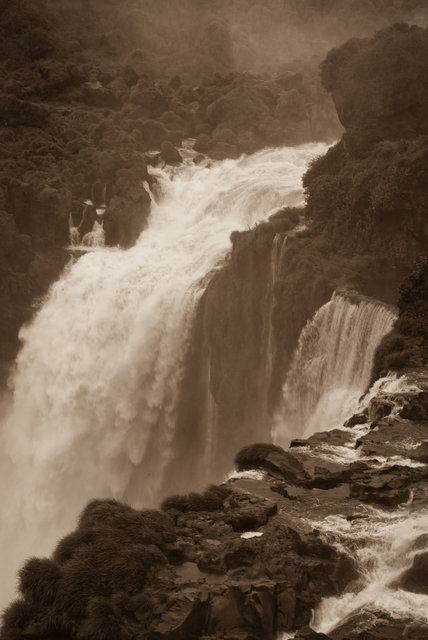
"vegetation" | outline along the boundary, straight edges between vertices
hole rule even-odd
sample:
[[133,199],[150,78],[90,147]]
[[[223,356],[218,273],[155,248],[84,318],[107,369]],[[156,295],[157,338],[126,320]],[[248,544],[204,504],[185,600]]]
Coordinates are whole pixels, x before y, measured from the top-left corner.
[[177,495],[166,498],[160,507],[164,511],[176,510],[182,512],[221,511],[224,506],[224,500],[230,495],[231,490],[224,486],[212,485],[201,494],[193,493],[182,496]]
[[164,565],[167,561],[165,554],[170,544],[174,542],[175,534],[172,522],[167,515],[157,511],[137,511],[128,506],[113,500],[93,500],[82,512],[77,530],[60,541],[51,559],[32,558],[26,562],[19,574],[19,585],[20,597],[7,608],[3,616],[3,624],[0,636],[3,640],[17,640],[27,635],[45,638],[95,637],[102,640],[123,637],[129,620],[135,620],[134,613],[140,609],[149,608],[148,596],[144,595],[144,587],[151,571]]
[[392,370],[401,371],[406,368],[412,368],[426,366],[428,362],[428,257],[421,257],[416,262],[413,270],[409,277],[404,281],[400,289],[400,297],[398,302],[399,314],[392,331],[384,337],[375,353],[372,377],[372,381]]

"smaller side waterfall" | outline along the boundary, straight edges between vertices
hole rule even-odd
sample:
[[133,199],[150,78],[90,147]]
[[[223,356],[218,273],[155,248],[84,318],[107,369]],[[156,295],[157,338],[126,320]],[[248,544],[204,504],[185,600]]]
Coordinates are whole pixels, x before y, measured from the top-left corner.
[[393,311],[379,302],[335,292],[331,300],[320,308],[302,331],[283,388],[282,405],[275,419],[272,434],[274,442],[283,446],[288,446],[291,438],[308,436],[315,432],[339,426],[357,407],[358,399],[366,388],[369,382],[374,352],[382,337],[390,330],[395,319]]

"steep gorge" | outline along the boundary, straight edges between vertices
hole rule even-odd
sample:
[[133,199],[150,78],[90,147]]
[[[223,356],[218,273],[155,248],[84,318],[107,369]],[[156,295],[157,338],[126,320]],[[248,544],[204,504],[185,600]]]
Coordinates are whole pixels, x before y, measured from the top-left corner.
[[[211,479],[222,480],[237,449],[261,439],[267,442],[276,415],[276,436],[289,418],[290,394],[307,405],[285,435],[311,437],[292,441],[289,452],[269,444],[245,447],[236,457],[237,472],[225,484],[204,493],[166,499],[161,512],[134,510],[113,500],[94,500],[83,512],[76,531],[61,541],[51,559],[29,561],[20,575],[21,598],[7,610],[1,639],[40,638],[159,638],[172,639],[232,637],[273,639],[281,631],[293,638],[308,623],[335,639],[388,637],[388,629],[420,639],[427,630],[424,615],[408,630],[410,608],[424,602],[426,585],[417,575],[426,555],[426,538],[415,541],[426,523],[427,477],[426,301],[427,281],[423,260],[398,297],[398,284],[427,244],[422,215],[425,130],[403,127],[403,141],[372,138],[355,147],[360,122],[354,121],[354,133],[313,163],[305,178],[308,228],[301,226],[301,192],[295,183],[314,148],[276,149],[210,166],[187,164],[167,175],[154,169],[164,191],[153,206],[153,217],[136,246],[124,253],[110,248],[81,257],[55,286],[35,322],[22,333],[27,342],[19,358],[14,392],[21,401],[5,429],[7,449],[29,472],[24,481],[7,466],[5,475],[37,490],[22,502],[31,534],[44,517],[62,519],[68,528],[85,491],[147,507],[167,493],[198,488]],[[398,303],[402,347],[394,368],[406,376],[381,378],[360,404],[357,399],[368,387],[373,349],[395,320],[390,305]],[[409,44],[413,31],[396,26],[375,38],[375,49],[354,41],[350,65],[384,64],[379,49],[388,61],[396,38]],[[322,391],[336,390],[343,377],[352,398],[345,412],[359,410],[344,426],[345,413],[329,413],[328,422],[309,427]],[[398,168],[405,167],[391,210],[385,194],[376,190],[376,177],[383,172],[385,147]],[[377,581],[376,544],[367,546],[368,562],[355,539],[385,532],[388,545],[380,564],[397,583]],[[394,534],[406,519],[413,525],[401,548],[406,561],[395,562]],[[43,552],[51,548],[57,532],[50,521],[36,545]],[[418,186],[414,211],[401,199],[415,179]],[[377,586],[383,591],[379,611],[369,596]],[[61,494],[70,494],[72,508],[57,501]],[[53,393],[52,379],[61,381],[60,394]],[[404,607],[395,606],[410,584]],[[417,42],[423,43],[428,31],[417,30]],[[310,435],[306,429],[338,428]],[[306,360],[306,344],[318,361]],[[320,638],[308,628],[301,637]],[[343,64],[336,52],[329,61]],[[378,91],[390,92],[387,81]]]

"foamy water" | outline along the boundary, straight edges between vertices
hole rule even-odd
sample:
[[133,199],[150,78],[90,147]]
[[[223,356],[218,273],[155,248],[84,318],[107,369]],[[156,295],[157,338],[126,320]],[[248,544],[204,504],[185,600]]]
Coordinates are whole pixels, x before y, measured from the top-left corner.
[[428,531],[428,510],[412,514],[406,506],[389,513],[379,509],[364,506],[361,514],[367,517],[349,522],[344,517],[332,516],[311,523],[322,531],[325,539],[353,557],[361,574],[361,581],[353,590],[338,597],[325,598],[314,613],[311,626],[319,632],[327,633],[356,613],[363,611],[367,614],[378,611],[388,613],[391,617],[407,619],[428,624],[428,596],[421,594],[408,592],[398,587],[396,583],[403,572],[411,566],[416,552],[411,546],[418,537]]
[[396,316],[389,308],[377,302],[363,298],[356,301],[341,293],[334,293],[332,299],[318,310],[302,331],[284,384],[282,405],[277,414],[272,432],[274,442],[283,446],[288,446],[292,437],[307,437],[316,432],[330,429],[342,425],[343,421],[358,409],[360,398],[369,383],[374,352],[381,339],[391,328]]

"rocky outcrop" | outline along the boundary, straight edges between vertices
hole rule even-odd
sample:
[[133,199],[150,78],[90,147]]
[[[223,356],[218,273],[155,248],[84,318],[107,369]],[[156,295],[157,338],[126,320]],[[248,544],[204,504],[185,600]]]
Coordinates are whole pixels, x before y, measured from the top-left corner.
[[412,566],[401,576],[400,582],[400,586],[407,591],[425,594],[428,594],[428,552],[420,553],[415,555]]
[[20,598],[5,612],[2,634],[14,633],[17,639],[29,634],[37,639],[51,634],[89,637],[95,633],[104,638],[114,628],[116,634],[145,638],[188,638],[249,637],[273,640],[280,633],[309,623],[311,607],[317,604],[321,596],[339,593],[355,575],[354,567],[343,555],[311,533],[301,534],[287,525],[277,513],[287,504],[287,499],[273,493],[269,499],[247,491],[232,481],[223,489],[223,507],[213,512],[205,502],[206,510],[200,510],[201,502],[190,500],[183,511],[183,501],[170,499],[163,506],[167,513],[136,511],[113,501],[93,501],[81,515],[78,529],[60,542],[51,559],[30,559],[20,572]]

